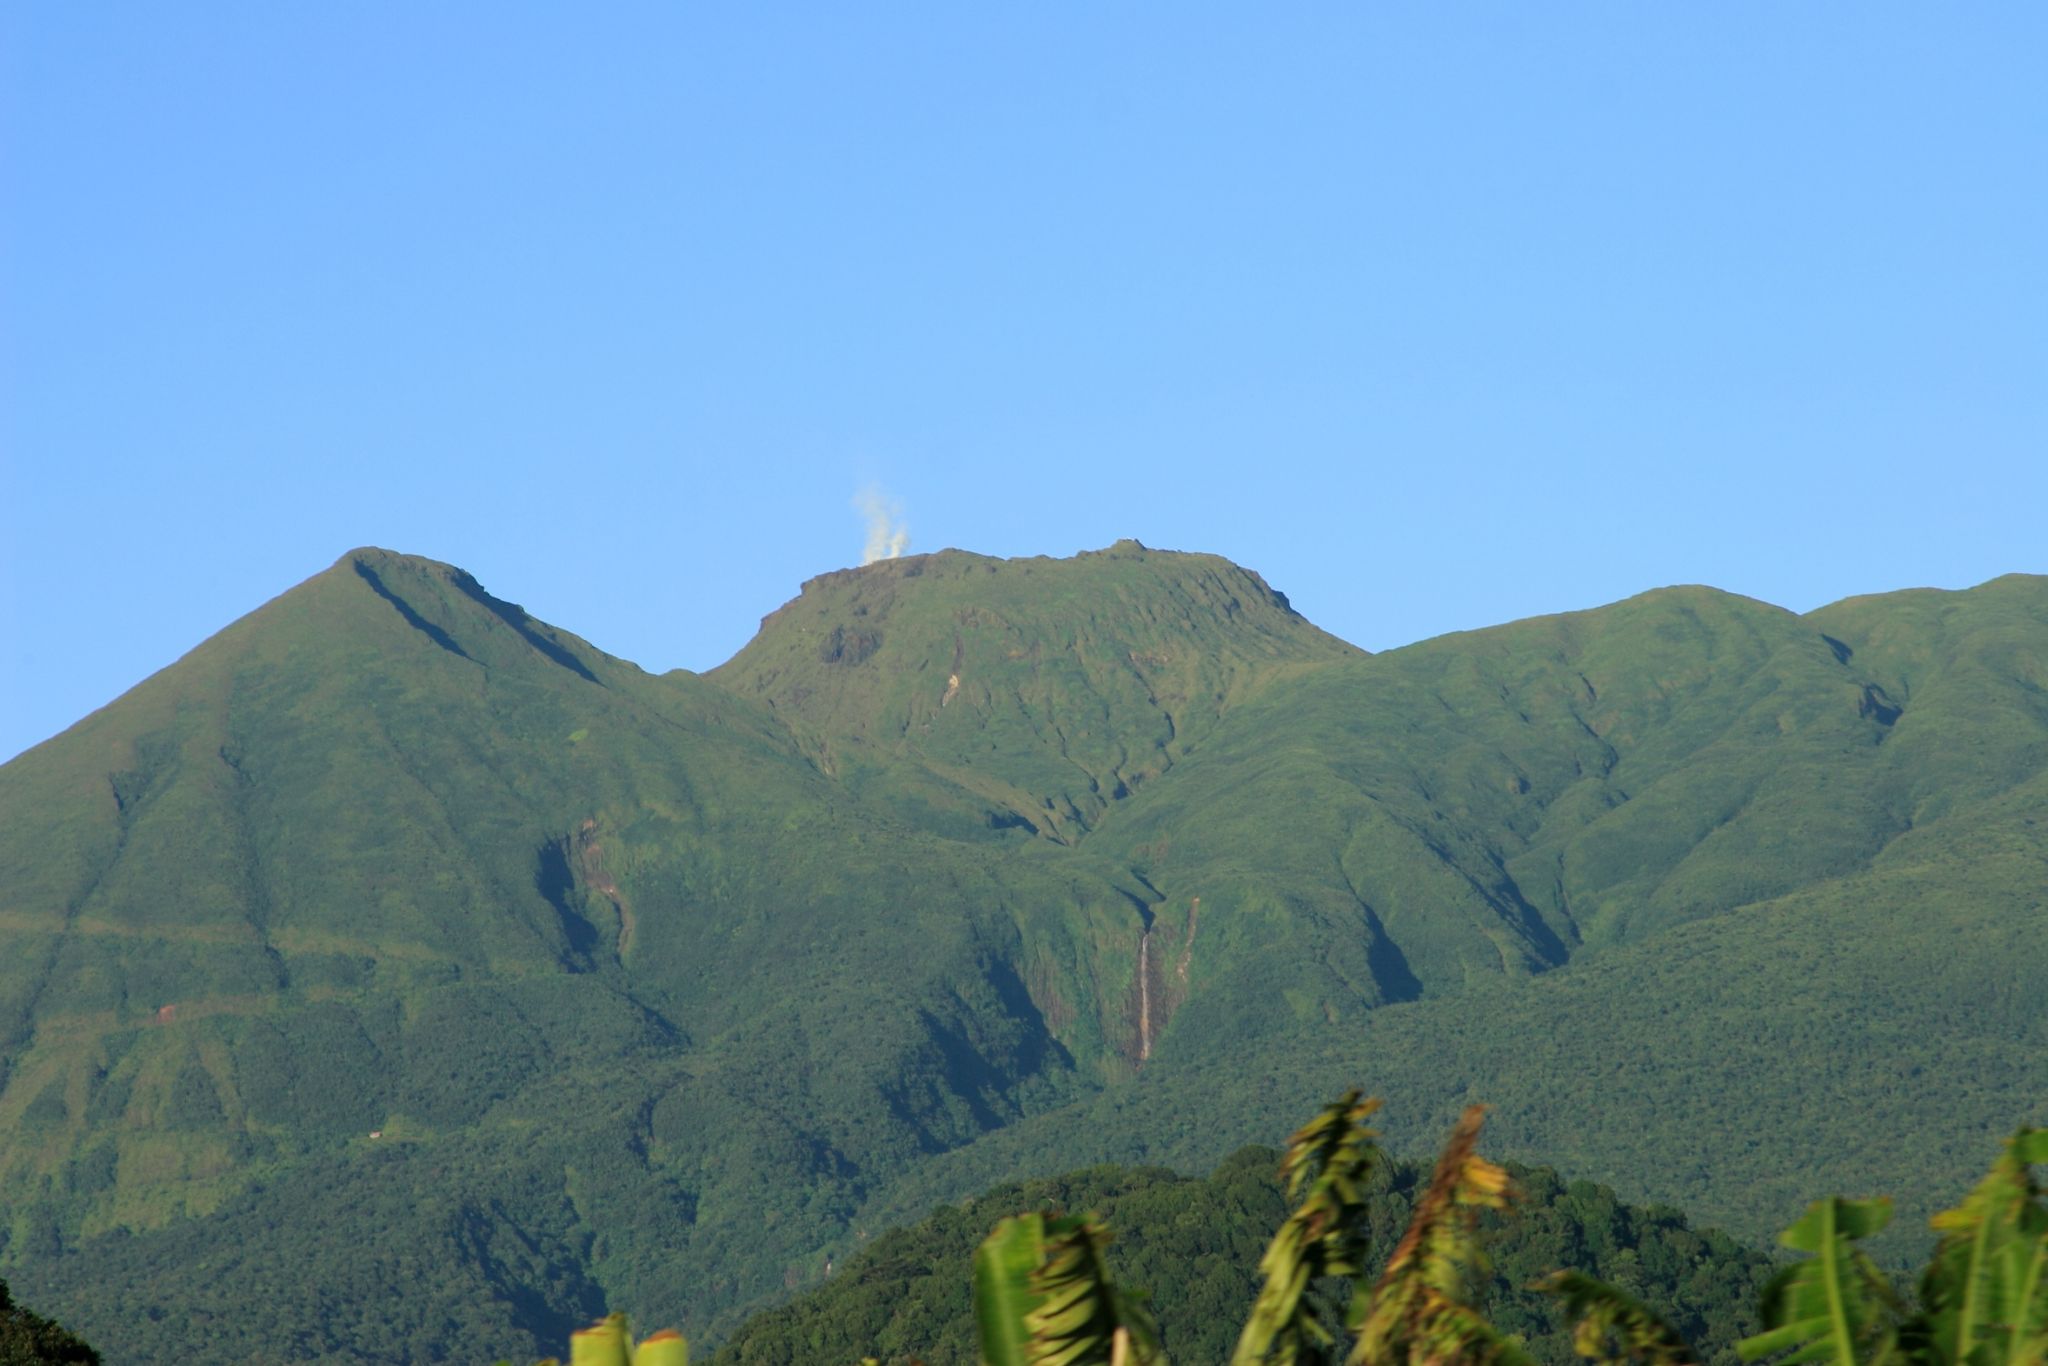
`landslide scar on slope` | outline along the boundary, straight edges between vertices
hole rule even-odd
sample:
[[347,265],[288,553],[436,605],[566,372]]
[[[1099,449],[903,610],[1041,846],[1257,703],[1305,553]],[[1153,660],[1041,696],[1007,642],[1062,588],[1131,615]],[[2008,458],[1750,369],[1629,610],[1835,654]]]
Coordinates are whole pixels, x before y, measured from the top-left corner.
[[[621,965],[630,952],[637,926],[631,909],[607,867],[596,820],[588,817],[573,834],[545,843],[538,852],[534,881],[536,889],[555,912],[570,953],[564,965],[576,971],[589,971],[605,948],[604,939],[610,937],[609,955]],[[602,926],[588,914],[597,900],[609,909],[611,925]]]

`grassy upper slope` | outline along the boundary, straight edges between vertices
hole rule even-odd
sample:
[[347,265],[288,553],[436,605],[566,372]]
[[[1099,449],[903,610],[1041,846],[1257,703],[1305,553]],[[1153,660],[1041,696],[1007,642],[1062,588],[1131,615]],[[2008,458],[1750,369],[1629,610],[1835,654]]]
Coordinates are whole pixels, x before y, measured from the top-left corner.
[[827,768],[855,788],[876,788],[922,819],[954,833],[1025,828],[1066,843],[1077,841],[1117,803],[1163,775],[1239,701],[1301,667],[1364,654],[1309,624],[1257,575],[1214,556],[1159,552],[1124,541],[1071,559],[1001,560],[952,550],[823,575],[804,584],[802,595],[765,619],[759,636],[708,678],[771,706]]
[[1854,600],[1805,616],[1697,588],[1365,656],[1307,625],[1259,579],[1223,561],[1120,546],[1070,561],[993,561],[952,551],[816,579],[722,670],[652,677],[492,597],[459,569],[360,550],[0,773],[0,1002],[2,1259],[15,1283],[119,1358],[185,1351],[197,1322],[245,1354],[368,1359],[528,1353],[602,1301],[714,1333],[766,1298],[813,1281],[867,1229],[1000,1180],[1102,1158],[1210,1164],[1355,1081],[1388,1096],[1413,1143],[1473,1097],[1497,1103],[1496,1146],[1763,1234],[1821,1189],[1924,1191],[1937,1201],[2048,1094],[2041,827],[2048,801],[2048,580]]

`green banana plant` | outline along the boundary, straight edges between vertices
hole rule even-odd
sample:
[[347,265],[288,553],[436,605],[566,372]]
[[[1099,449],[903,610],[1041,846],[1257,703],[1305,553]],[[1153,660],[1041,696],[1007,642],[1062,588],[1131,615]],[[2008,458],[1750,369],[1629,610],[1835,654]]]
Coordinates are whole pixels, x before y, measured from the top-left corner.
[[974,1261],[974,1298],[982,1361],[988,1366],[1167,1366],[1153,1323],[1141,1304],[1117,1288],[1102,1257],[1111,1235],[1095,1217],[1028,1214],[1003,1220],[977,1251]]
[[687,1339],[676,1329],[662,1329],[640,1342],[632,1355],[632,1366],[689,1366],[689,1353]]
[[[1891,1201],[1834,1199],[1815,1202],[1780,1238],[1782,1245],[1811,1255],[1781,1271],[1764,1290],[1761,1311],[1766,1330],[1737,1344],[1745,1361],[1782,1354],[1782,1365],[1820,1361],[1841,1366],[2048,1366],[2048,1203],[2030,1168],[2048,1163],[2048,1129],[2023,1128],[2007,1144],[1989,1172],[1958,1205],[1930,1221],[1941,1238],[1920,1282],[1920,1310],[1908,1316],[1883,1276],[1856,1243],[1881,1231],[1891,1219]],[[1574,1347],[1581,1355],[1600,1363],[1634,1361],[1673,1366],[1696,1359],[1679,1335],[1652,1312],[1621,1292],[1577,1272],[1561,1271],[1536,1287],[1560,1296],[1575,1322]]]
[[1367,1243],[1367,1185],[1382,1163],[1374,1132],[1363,1123],[1381,1104],[1352,1089],[1292,1135],[1280,1169],[1289,1199],[1297,1205],[1271,1241],[1260,1262],[1262,1288],[1233,1352],[1232,1366],[1305,1366],[1330,1360],[1336,1341],[1335,1333],[1319,1320],[1314,1303],[1304,1294],[1313,1281],[1324,1276],[1356,1276],[1362,1270]]
[[1802,1217],[1780,1236],[1782,1246],[1812,1255],[1783,1269],[1765,1288],[1760,1311],[1766,1330],[1737,1344],[1744,1361],[1789,1352],[1782,1366],[1824,1361],[1838,1366],[1878,1366],[1897,1357],[1901,1308],[1881,1272],[1854,1244],[1879,1232],[1892,1218],[1890,1199],[1854,1200],[1832,1198],[1814,1202]]
[[1044,1261],[1045,1217],[1035,1213],[1004,1218],[978,1247],[973,1258],[973,1302],[983,1366],[1027,1366],[1029,1339],[1026,1318],[1044,1299],[1031,1287],[1030,1277]]
[[1574,1324],[1573,1346],[1577,1354],[1601,1366],[1621,1366],[1632,1362],[1650,1366],[1697,1366],[1698,1356],[1680,1333],[1648,1306],[1610,1285],[1577,1271],[1561,1270],[1537,1282],[1533,1288],[1560,1298],[1567,1316]]
[[1941,1237],[1921,1281],[1921,1310],[1901,1334],[1910,1352],[1918,1360],[1986,1366],[2039,1366],[2048,1360],[2048,1205],[2029,1167],[2048,1163],[2048,1129],[2021,1129],[2006,1145],[1989,1172],[1958,1206],[1935,1216],[1931,1223]]
[[1465,1111],[1439,1159],[1433,1178],[1382,1275],[1369,1289],[1361,1281],[1367,1247],[1367,1188],[1382,1159],[1365,1121],[1380,1105],[1352,1090],[1323,1110],[1292,1137],[1280,1171],[1295,1208],[1269,1245],[1261,1261],[1262,1288],[1233,1353],[1232,1366],[1335,1366],[1339,1345],[1336,1333],[1321,1321],[1305,1291],[1318,1277],[1344,1276],[1354,1284],[1346,1322],[1353,1336],[1346,1366],[1374,1366],[1451,1360],[1527,1366],[1527,1355],[1468,1303],[1475,1278],[1485,1265],[1478,1227],[1480,1210],[1507,1208],[1514,1196],[1506,1170],[1478,1156],[1475,1148],[1485,1112],[1477,1105]]
[[1102,1255],[1112,1235],[1099,1220],[1089,1217],[1052,1220],[1046,1227],[1045,1260],[1030,1279],[1032,1287],[1042,1298],[1025,1318],[1032,1335],[1031,1366],[1167,1366],[1152,1321],[1141,1305],[1124,1294],[1110,1278]]
[[[1354,1284],[1346,1322],[1353,1341],[1343,1366],[1415,1366],[1456,1361],[1492,1366],[1530,1366],[1531,1358],[1468,1302],[1485,1262],[1478,1226],[1481,1211],[1509,1209],[1516,1195],[1507,1171],[1476,1153],[1484,1108],[1469,1107],[1456,1126],[1399,1244],[1375,1284],[1364,1286],[1369,1186],[1383,1161],[1366,1122],[1379,1105],[1353,1089],[1292,1136],[1280,1171],[1293,1209],[1261,1259],[1262,1288],[1237,1343],[1231,1366],[1334,1366],[1341,1343],[1306,1292],[1317,1278],[1342,1276]],[[1931,1221],[1941,1239],[1921,1280],[1919,1309],[1909,1316],[1859,1243],[1884,1229],[1893,1214],[1888,1199],[1816,1201],[1780,1238],[1782,1245],[1808,1256],[1779,1272],[1762,1294],[1764,1331],[1737,1344],[1744,1360],[1778,1356],[1780,1366],[2048,1366],[2048,1195],[2032,1169],[2048,1164],[2048,1129],[2021,1129],[1962,1202]],[[1117,1288],[1103,1258],[1111,1234],[1095,1217],[1033,1214],[1004,1219],[974,1253],[973,1296],[983,1366],[1168,1366],[1142,1302]],[[1604,1366],[1696,1366],[1698,1357],[1671,1325],[1637,1300],[1580,1272],[1560,1270],[1536,1285],[1563,1300],[1579,1355]],[[572,1337],[570,1366],[688,1366],[687,1343],[671,1330],[633,1347],[623,1315],[613,1315]]]
[[[1280,1172],[1295,1207],[1261,1258],[1262,1288],[1239,1338],[1231,1366],[1328,1366],[1338,1343],[1305,1291],[1320,1276],[1349,1276],[1355,1287],[1347,1322],[1355,1338],[1344,1366],[1408,1366],[1449,1361],[1527,1366],[1532,1359],[1467,1301],[1485,1262],[1477,1222],[1481,1210],[1509,1208],[1515,1196],[1507,1171],[1476,1154],[1484,1109],[1469,1107],[1454,1130],[1407,1230],[1372,1288],[1358,1284],[1366,1249],[1367,1188],[1381,1157],[1365,1121],[1379,1105],[1354,1090],[1323,1110],[1291,1138]],[[2048,1204],[2031,1168],[2048,1163],[2048,1129],[2022,1129],[1963,1203],[1932,1220],[1942,1238],[1922,1281],[1922,1308],[1909,1318],[1882,1274],[1857,1245],[1889,1224],[1891,1201],[1833,1199],[1816,1202],[1779,1239],[1808,1258],[1786,1267],[1765,1289],[1761,1310],[1765,1330],[1737,1345],[1744,1360],[1780,1356],[1780,1366],[2048,1366]],[[985,1366],[1064,1366],[1164,1362],[1149,1332],[1141,1342],[1127,1323],[1136,1321],[1100,1262],[1109,1235],[1094,1221],[1029,1215],[1003,1221],[976,1255],[976,1308]],[[1559,1271],[1536,1286],[1564,1301],[1578,1354],[1602,1366],[1696,1366],[1699,1357],[1669,1322],[1624,1292],[1576,1271]]]

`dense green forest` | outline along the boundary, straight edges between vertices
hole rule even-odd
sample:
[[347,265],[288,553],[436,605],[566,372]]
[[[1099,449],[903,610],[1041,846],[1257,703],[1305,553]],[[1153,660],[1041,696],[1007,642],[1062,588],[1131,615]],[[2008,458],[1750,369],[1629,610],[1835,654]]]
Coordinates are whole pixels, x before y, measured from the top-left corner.
[[[861,1361],[1014,1366],[1166,1366],[1174,1358],[1257,1366],[1393,1366],[1448,1362],[1509,1366],[1585,1360],[1595,1366],[1695,1366],[1706,1361],[1828,1362],[1833,1366],[2042,1366],[2048,1349],[2048,1128],[2023,1127],[2002,1144],[1985,1174],[1929,1222],[1938,1239],[1910,1290],[1872,1261],[1866,1246],[1895,1216],[1891,1197],[1813,1200],[1779,1238],[1785,1261],[1691,1230],[1669,1211],[1631,1212],[1603,1188],[1497,1164],[1480,1152],[1485,1106],[1467,1106],[1428,1172],[1390,1167],[1371,1122],[1381,1105],[1353,1088],[1297,1129],[1283,1153],[1245,1149],[1204,1182],[1163,1171],[1102,1168],[1004,1188],[891,1235],[848,1267],[841,1282],[745,1325],[719,1358],[727,1363],[829,1360],[883,1342]],[[629,1366],[626,1316],[614,1314],[571,1339],[577,1364]],[[1164,1279],[1178,1296],[1159,1313],[1129,1284],[1127,1263]],[[670,1329],[642,1344],[642,1361],[684,1362],[687,1344]],[[1140,1229],[1134,1250],[1116,1257],[1102,1208],[1116,1208]],[[1275,1227],[1250,1273],[1255,1242],[1242,1236],[1262,1216]],[[955,1256],[972,1245],[972,1293],[963,1292]],[[1759,1287],[1753,1317],[1735,1308],[1743,1281]],[[976,1243],[977,1220],[999,1214],[992,1231]]]
[[[972,1366],[977,1359],[968,1270],[973,1252],[998,1216],[1035,1209],[1096,1212],[1115,1233],[1108,1258],[1119,1283],[1147,1291],[1162,1345],[1180,1363],[1226,1362],[1258,1290],[1260,1255],[1289,1210],[1278,1179],[1279,1152],[1254,1146],[1233,1154],[1204,1179],[1157,1168],[1096,1167],[1048,1179],[1011,1183],[878,1237],[805,1296],[748,1320],[712,1359],[714,1366],[788,1366],[875,1356],[891,1364],[920,1358],[931,1366]],[[1676,1210],[1627,1206],[1610,1189],[1541,1169],[1511,1167],[1522,1197],[1512,1217],[1490,1221],[1491,1276],[1485,1306],[1502,1330],[1522,1336],[1546,1364],[1574,1361],[1559,1302],[1529,1288],[1543,1275],[1565,1265],[1597,1276],[1665,1309],[1709,1361],[1734,1361],[1734,1342],[1755,1331],[1754,1302],[1775,1264],[1769,1254],[1714,1231],[1694,1230]],[[1425,1168],[1396,1164],[1370,1204],[1372,1265],[1381,1265],[1408,1221]],[[1342,1299],[1325,1286],[1326,1314],[1341,1322]]]
[[[1937,1192],[1964,1180],[1994,1137],[2048,1118],[2048,579],[1855,599],[1803,615],[1698,587],[1367,655],[1315,629],[1256,575],[1222,560],[1125,544],[1066,560],[923,555],[816,578],[719,671],[652,676],[498,599],[457,568],[379,550],[356,551],[0,772],[0,1037],[0,1267],[29,1302],[139,1361],[228,1333],[252,1355],[399,1361],[468,1347],[530,1357],[603,1304],[715,1341],[892,1227],[1006,1180],[1103,1161],[1207,1171],[1245,1142],[1277,1142],[1317,1099],[1357,1083],[1392,1099],[1391,1146],[1416,1154],[1474,1097],[1498,1105],[1497,1149],[1761,1240],[1818,1190]],[[1900,1266],[1920,1255],[1926,1209],[1907,1206],[1878,1254]]]

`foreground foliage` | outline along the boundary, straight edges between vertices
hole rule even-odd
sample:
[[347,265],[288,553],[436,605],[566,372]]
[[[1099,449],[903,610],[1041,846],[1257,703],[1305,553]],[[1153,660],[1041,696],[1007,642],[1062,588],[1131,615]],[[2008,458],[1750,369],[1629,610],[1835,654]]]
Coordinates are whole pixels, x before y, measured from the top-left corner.
[[[1509,1172],[1477,1154],[1481,1115],[1475,1106],[1461,1118],[1408,1219],[1406,1230],[1376,1278],[1365,1275],[1374,1178],[1383,1163],[1365,1120],[1377,1106],[1352,1091],[1297,1132],[1279,1166],[1291,1208],[1258,1263],[1263,1284],[1236,1341],[1231,1366],[1366,1366],[1453,1361],[1522,1366],[1536,1359],[1524,1335],[1506,1332],[1487,1314],[1485,1212],[1505,1210],[1522,1200]],[[1762,1327],[1737,1345],[1742,1358],[1857,1366],[2039,1366],[2048,1360],[2048,1207],[2032,1168],[2048,1162],[2048,1129],[2022,1129],[1962,1203],[1934,1218],[1940,1241],[1920,1280],[1919,1305],[1908,1309],[1858,1243],[1881,1231],[1892,1215],[1889,1200],[1816,1201],[1780,1240],[1802,1256],[1772,1277],[1761,1295]],[[1109,1237],[1099,1218],[1034,1214],[1003,1220],[974,1256],[975,1310],[981,1360],[991,1366],[1165,1366],[1167,1354],[1142,1304],[1115,1285],[1102,1254]],[[1594,1362],[1684,1366],[1706,1359],[1662,1314],[1629,1292],[1575,1268],[1544,1276],[1533,1287],[1557,1300],[1573,1324],[1571,1348]],[[1333,1279],[1350,1288],[1341,1329],[1328,1318],[1334,1298],[1314,1288]],[[769,1360],[742,1342],[743,1360]]]
[[[1120,1285],[1145,1287],[1164,1351],[1182,1364],[1226,1362],[1261,1291],[1268,1241],[1291,1215],[1276,1149],[1248,1146],[1197,1178],[1160,1168],[1100,1166],[1049,1178],[1009,1183],[881,1235],[819,1285],[789,1303],[752,1316],[715,1352],[714,1366],[794,1366],[875,1356],[893,1364],[919,1359],[931,1366],[969,1366],[979,1358],[973,1300],[965,1270],[998,1215],[1091,1210],[1116,1234],[1105,1256]],[[1676,1210],[1628,1205],[1606,1187],[1565,1179],[1551,1169],[1509,1165],[1520,1198],[1513,1212],[1484,1214],[1491,1266],[1483,1295],[1489,1318],[1549,1366],[1571,1363],[1570,1328],[1554,1299],[1529,1288],[1544,1272],[1565,1264],[1620,1285],[1664,1309],[1711,1361],[1735,1363],[1734,1343],[1755,1329],[1753,1302],[1775,1267],[1770,1255],[1719,1232],[1693,1228]],[[1430,1177],[1430,1168],[1388,1158],[1371,1177],[1361,1264],[1374,1270],[1387,1261]],[[1324,1322],[1343,1332],[1344,1283],[1312,1279],[1302,1298]]]
[[1744,1342],[1742,1351],[1749,1360],[1790,1351],[1786,1361],[1964,1363],[1976,1366],[2032,1366],[2048,1360],[2048,1207],[2031,1167],[2048,1163],[2048,1129],[2024,1129],[2008,1142],[1990,1171],[1959,1205],[1934,1217],[1941,1240],[1920,1279],[1918,1307],[1908,1310],[1857,1243],[1880,1231],[1891,1218],[1890,1200],[1818,1200],[1780,1239],[1787,1247],[1810,1255],[1781,1273],[1766,1291],[1762,1310],[1767,1331]]
[[8,1286],[0,1281],[0,1366],[99,1366],[100,1356],[91,1346],[61,1325],[14,1302]]
[[[1523,1366],[1531,1360],[1522,1343],[1490,1323],[1475,1295],[1485,1261],[1477,1212],[1508,1207],[1515,1198],[1507,1171],[1477,1155],[1482,1110],[1468,1108],[1446,1145],[1406,1232],[1377,1279],[1368,1286],[1360,1259],[1367,1183],[1379,1159],[1363,1121],[1377,1106],[1352,1091],[1297,1132],[1281,1166],[1295,1207],[1260,1262],[1265,1284],[1231,1358],[1232,1366],[1385,1366],[1454,1362]],[[2048,1359],[2048,1212],[2030,1168],[2048,1161],[2048,1130],[2022,1130],[1963,1203],[1934,1220],[1943,1237],[1921,1281],[1921,1307],[1908,1313],[1857,1242],[1881,1230],[1890,1217],[1889,1201],[1816,1201],[1780,1241],[1808,1257],[1785,1268],[1764,1291],[1764,1330],[1739,1344],[1743,1358],[1869,1366],[1896,1360],[1933,1366],[2037,1366]],[[1058,1254],[1035,1266],[1000,1227],[985,1247],[1005,1246],[1005,1254],[977,1261],[977,1306],[986,1361],[996,1366],[1111,1366],[1128,1361],[1164,1366],[1165,1356],[1120,1310],[1122,1296],[1104,1274],[1091,1275],[1059,1301],[1066,1322],[1089,1324],[1090,1332],[1054,1336],[1017,1288],[1050,1295]],[[1564,1271],[1542,1282],[1575,1317],[1574,1349],[1595,1362],[1690,1366],[1698,1355],[1655,1311],[1628,1294],[1582,1273]],[[1347,1347],[1304,1298],[1311,1279],[1335,1275],[1351,1283]],[[1085,1219],[1090,1245],[1099,1252],[1107,1234]]]

